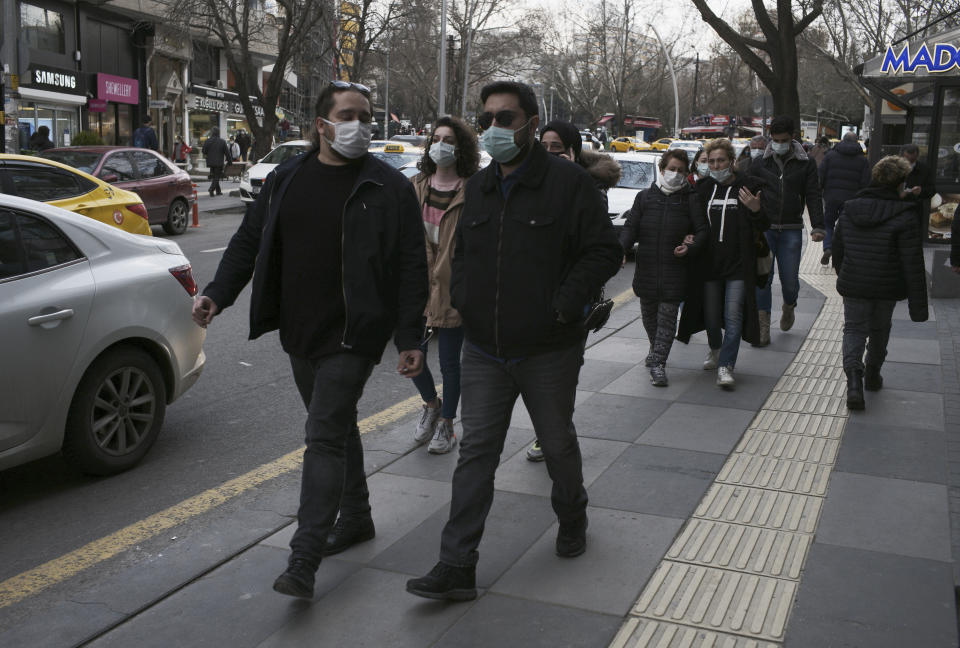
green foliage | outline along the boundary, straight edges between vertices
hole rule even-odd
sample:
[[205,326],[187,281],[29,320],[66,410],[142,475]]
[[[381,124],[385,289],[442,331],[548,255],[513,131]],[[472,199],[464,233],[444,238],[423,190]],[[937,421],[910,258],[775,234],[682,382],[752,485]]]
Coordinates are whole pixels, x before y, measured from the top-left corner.
[[71,140],[71,145],[78,146],[103,145],[104,143],[102,137],[96,132],[88,130],[83,130]]

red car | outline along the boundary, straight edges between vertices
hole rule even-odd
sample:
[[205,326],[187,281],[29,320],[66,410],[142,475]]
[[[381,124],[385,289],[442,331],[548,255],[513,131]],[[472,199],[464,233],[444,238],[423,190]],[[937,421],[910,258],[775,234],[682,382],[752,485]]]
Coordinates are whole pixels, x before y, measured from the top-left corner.
[[161,225],[168,234],[181,234],[186,230],[193,203],[193,186],[188,174],[161,155],[149,149],[111,146],[79,146],[66,148],[53,148],[42,152],[40,156],[63,163],[97,177],[120,188],[134,192],[141,198],[148,212],[148,220],[151,225]]

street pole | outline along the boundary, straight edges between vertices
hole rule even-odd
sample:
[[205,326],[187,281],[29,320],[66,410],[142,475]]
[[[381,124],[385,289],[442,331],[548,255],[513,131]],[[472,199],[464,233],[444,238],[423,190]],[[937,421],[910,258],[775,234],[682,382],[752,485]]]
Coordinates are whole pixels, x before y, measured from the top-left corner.
[[550,102],[550,106],[548,118],[548,122],[553,120],[554,102],[554,93],[555,87],[550,88],[551,93]]
[[446,40],[446,30],[447,0],[442,0],[441,5],[441,18],[440,31],[439,54],[440,58],[439,65],[439,87],[438,110],[438,117],[446,115],[445,101],[446,89],[446,70],[447,54],[446,49],[447,45]]
[[672,60],[657,30],[651,23],[647,26],[652,30],[656,37],[660,46],[664,53],[670,72],[672,81],[675,104],[675,121],[674,136],[679,136],[680,131],[679,124],[679,96],[676,75]]
[[470,59],[470,51],[472,40],[472,30],[468,28],[464,52],[464,65],[463,90],[461,108],[461,117],[466,118],[467,112],[467,108],[469,81]]
[[391,120],[389,108],[390,67],[390,54],[391,44],[388,32],[386,59],[385,98],[385,114],[384,118],[385,124],[384,129],[385,135],[384,139],[389,140],[390,136],[389,132]]
[[696,52],[695,71],[693,90],[693,96],[691,114],[693,117],[697,116],[697,102],[698,88],[699,66],[699,51]]

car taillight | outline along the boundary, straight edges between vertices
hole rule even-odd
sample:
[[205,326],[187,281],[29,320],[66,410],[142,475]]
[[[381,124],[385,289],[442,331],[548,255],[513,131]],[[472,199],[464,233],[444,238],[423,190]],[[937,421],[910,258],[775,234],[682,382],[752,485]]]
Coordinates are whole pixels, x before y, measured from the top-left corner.
[[148,220],[148,214],[144,204],[140,203],[135,204],[131,204],[126,206],[128,210],[142,217],[143,219]]
[[197,285],[192,274],[192,270],[191,265],[187,264],[188,265],[179,266],[174,268],[170,268],[169,271],[181,284],[191,297],[195,296],[198,292]]

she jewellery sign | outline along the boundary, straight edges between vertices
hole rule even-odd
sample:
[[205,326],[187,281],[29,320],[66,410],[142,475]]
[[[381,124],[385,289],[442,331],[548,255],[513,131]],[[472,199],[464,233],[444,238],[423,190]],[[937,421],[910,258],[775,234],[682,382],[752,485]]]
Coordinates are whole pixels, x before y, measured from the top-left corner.
[[915,73],[921,68],[926,68],[927,73],[942,73],[955,70],[960,71],[960,48],[952,44],[944,43],[934,44],[932,54],[929,44],[923,43],[916,52],[911,55],[910,46],[906,44],[897,54],[892,46],[888,48],[883,58],[880,70],[884,73]]

